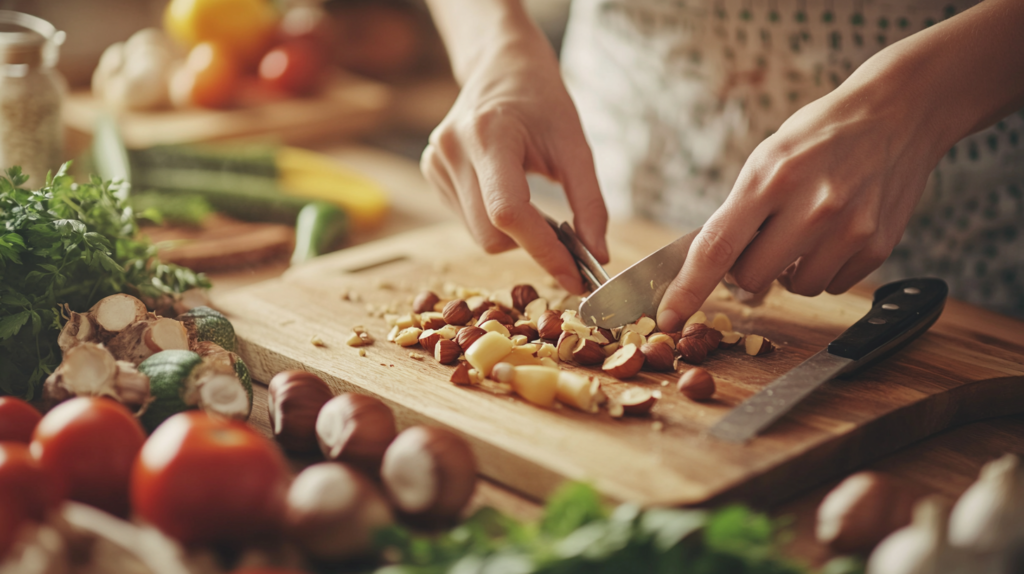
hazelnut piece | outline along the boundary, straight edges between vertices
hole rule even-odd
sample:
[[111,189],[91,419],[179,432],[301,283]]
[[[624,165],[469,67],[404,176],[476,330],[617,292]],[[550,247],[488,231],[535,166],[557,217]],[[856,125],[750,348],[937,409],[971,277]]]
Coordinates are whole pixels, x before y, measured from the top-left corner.
[[460,330],[456,335],[454,339],[463,352],[467,351],[472,344],[483,335],[487,333],[484,329],[474,326],[470,326]]
[[440,297],[432,291],[424,290],[417,295],[413,303],[413,311],[416,313],[422,313],[433,312],[435,305],[440,301]]
[[774,344],[768,338],[758,335],[747,335],[745,339],[745,350],[748,355],[757,356],[768,353],[774,350]]
[[717,348],[722,338],[722,333],[702,323],[695,323],[686,327],[682,332],[682,338],[695,338],[703,340],[706,344],[708,352]]
[[440,334],[435,330],[424,330],[420,335],[418,341],[421,347],[429,353],[433,353],[437,342],[442,339]]
[[439,363],[447,365],[454,364],[462,352],[461,348],[456,342],[445,339],[439,339],[434,346],[434,354],[435,358]]
[[387,494],[397,509],[414,523],[435,525],[453,523],[475,490],[477,468],[473,452],[465,440],[451,431],[435,427],[413,426],[402,432],[387,448],[381,468],[381,477]]
[[738,346],[743,339],[743,334],[733,331],[723,332],[722,339],[719,344],[719,349],[728,349]]
[[526,337],[527,341],[531,341],[538,338],[538,331],[528,324],[522,324],[513,326],[508,329],[511,336],[522,335]]
[[554,310],[547,310],[542,313],[537,321],[537,328],[540,338],[547,340],[558,340],[562,333],[562,325],[563,321],[559,312]]
[[615,402],[622,407],[623,414],[633,416],[647,416],[660,397],[660,391],[653,391],[643,388],[635,387],[627,390],[618,396]]
[[504,325],[510,325],[514,323],[513,319],[507,314],[495,306],[483,312],[476,323],[478,327],[491,320],[495,320]]
[[539,298],[539,295],[533,286],[526,284],[521,284],[513,287],[511,294],[513,307],[520,312],[525,312],[526,306],[531,302]]
[[605,359],[602,366],[602,370],[612,376],[618,379],[626,379],[634,376],[640,371],[644,364],[645,360],[644,354],[634,344],[628,344],[622,346],[611,355]]
[[468,362],[462,361],[453,372],[450,378],[450,382],[456,385],[463,386],[474,384],[469,372],[471,369]]
[[455,299],[446,304],[442,312],[443,318],[448,324],[457,325],[464,325],[473,319],[473,314],[466,302],[460,299]]
[[691,364],[699,364],[703,362],[707,355],[707,347],[703,339],[684,337],[678,341],[676,348],[679,353],[682,360]]
[[668,342],[657,342],[644,344],[640,349],[645,358],[644,367],[653,371],[668,371],[673,369],[673,364],[675,356],[672,348]]
[[572,352],[572,359],[580,365],[592,365],[600,363],[605,360],[605,357],[602,346],[592,339],[580,338]]
[[559,337],[556,347],[558,360],[565,362],[573,359],[573,352],[580,339],[579,336],[572,332],[567,331],[563,331]]
[[285,526],[288,537],[308,554],[320,560],[336,561],[365,555],[373,549],[372,536],[375,531],[392,523],[392,515],[386,499],[372,482],[360,473],[342,464],[331,462],[313,464],[298,474],[289,488],[286,500]]
[[317,415],[322,406],[333,397],[332,391],[324,381],[314,374],[299,370],[282,371],[273,377],[268,386],[267,404],[269,417],[274,437],[285,450],[295,453],[308,453],[317,451],[317,441],[315,425]]
[[373,476],[378,474],[384,452],[396,434],[396,429],[394,416],[390,408],[377,398],[354,393],[344,393],[333,398],[323,405],[316,419],[316,433],[321,452],[329,460],[342,461],[354,466]]
[[716,386],[713,377],[709,372],[701,368],[692,368],[685,372],[680,378],[677,384],[677,388],[683,395],[692,400],[699,401],[710,399],[715,394]]

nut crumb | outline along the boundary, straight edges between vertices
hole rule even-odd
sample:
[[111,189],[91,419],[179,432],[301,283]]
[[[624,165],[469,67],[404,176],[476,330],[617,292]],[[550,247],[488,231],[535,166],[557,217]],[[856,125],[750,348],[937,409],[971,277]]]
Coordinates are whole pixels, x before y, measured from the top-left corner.
[[665,380],[662,380],[660,384],[662,387],[666,387],[669,385],[669,381]]
[[391,282],[381,279],[377,279],[374,283],[374,288],[382,290],[391,290],[395,287]]
[[367,355],[366,350],[362,348],[359,348],[358,351],[358,356],[362,357],[366,357]]
[[410,358],[418,361],[422,361],[424,358],[424,356],[418,353],[411,352],[407,354]]
[[651,426],[652,430],[656,432],[661,432],[664,428],[664,423],[661,421],[654,421]]
[[325,347],[327,346],[324,340],[318,335],[313,335],[310,340],[311,344],[318,347]]

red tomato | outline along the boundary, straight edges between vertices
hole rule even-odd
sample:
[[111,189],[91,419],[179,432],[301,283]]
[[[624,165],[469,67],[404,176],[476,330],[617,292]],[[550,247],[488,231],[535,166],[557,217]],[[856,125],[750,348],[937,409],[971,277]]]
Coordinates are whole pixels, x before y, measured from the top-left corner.
[[46,414],[35,429],[30,450],[43,469],[71,499],[85,503],[122,517],[127,516],[129,509],[128,485],[133,461],[146,439],[141,426],[126,408],[111,399],[79,397],[60,404]]
[[0,559],[6,553],[18,532],[19,527],[26,521],[31,520],[40,521],[44,520],[47,512],[57,506],[61,497],[39,464],[31,455],[27,445],[13,442],[0,443]]
[[241,79],[240,67],[231,52],[219,45],[203,41],[192,48],[184,65],[175,71],[170,80],[170,93],[172,102],[179,107],[190,105],[211,108],[224,108],[235,102]]
[[36,409],[23,400],[13,397],[5,396],[0,398],[0,441],[14,441],[28,444],[32,438],[32,433],[42,416]]
[[262,59],[259,66],[259,76],[264,83],[274,89],[298,95],[311,93],[319,84],[323,75],[326,61],[315,43],[307,38],[297,38],[286,42],[269,51]]
[[174,415],[157,428],[143,447],[132,474],[131,492],[133,507],[139,516],[185,544],[224,543],[247,543],[258,537],[275,533],[281,526],[290,476],[284,457],[274,444],[241,422],[212,418],[198,410]]

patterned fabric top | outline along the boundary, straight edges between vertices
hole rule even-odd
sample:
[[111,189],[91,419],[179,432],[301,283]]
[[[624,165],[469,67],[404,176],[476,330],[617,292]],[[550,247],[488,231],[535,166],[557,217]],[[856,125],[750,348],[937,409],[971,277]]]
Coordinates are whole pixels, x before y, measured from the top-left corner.
[[[564,77],[575,102],[594,153],[599,180],[612,216],[640,215],[683,230],[702,225],[727,196],[748,154],[798,109],[837,87],[852,71],[880,49],[976,4],[974,0],[574,0],[562,55]],[[921,202],[899,245],[875,278],[883,281],[910,276],[939,276],[949,281],[953,296],[1009,314],[1024,316],[1024,111],[956,143],[932,174]]]

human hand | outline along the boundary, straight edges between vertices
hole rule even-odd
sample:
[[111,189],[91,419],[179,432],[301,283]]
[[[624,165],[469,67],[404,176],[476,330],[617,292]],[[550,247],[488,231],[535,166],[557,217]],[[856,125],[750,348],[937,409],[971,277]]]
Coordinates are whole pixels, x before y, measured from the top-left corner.
[[573,259],[531,201],[525,173],[535,171],[561,183],[574,213],[574,226],[579,237],[601,263],[608,263],[608,253],[605,241],[607,214],[596,178],[592,157],[574,106],[562,82],[556,57],[543,36],[511,42],[480,57],[468,76],[452,109],[432,134],[421,159],[421,170],[427,179],[460,215],[476,241],[490,254],[521,246],[568,291],[579,294],[585,289]]
[[852,82],[802,108],[756,148],[746,162],[726,202],[711,217],[691,244],[684,266],[669,287],[659,307],[658,322],[662,331],[675,331],[694,313],[728,272],[734,284],[753,293],[765,290],[776,277],[791,292],[808,296],[844,292],[882,264],[899,241],[931,171],[945,151],[920,105],[909,97],[895,97],[878,84]]

